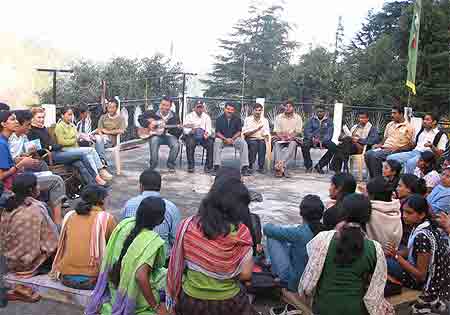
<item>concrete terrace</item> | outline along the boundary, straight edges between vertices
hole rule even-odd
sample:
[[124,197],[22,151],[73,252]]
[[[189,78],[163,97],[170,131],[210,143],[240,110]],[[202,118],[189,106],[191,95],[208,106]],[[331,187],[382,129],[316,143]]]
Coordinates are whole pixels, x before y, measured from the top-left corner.
[[[263,195],[264,201],[260,203],[251,203],[252,212],[259,214],[263,222],[286,223],[294,223],[299,221],[298,206],[304,194],[318,194],[323,200],[327,200],[330,175],[305,174],[304,169],[300,167],[301,161],[297,161],[297,167],[290,172],[291,178],[276,178],[268,173],[263,175],[256,173],[252,176],[243,179],[248,187],[257,191]],[[161,146],[161,152],[160,169],[163,180],[162,189],[162,196],[173,201],[181,210],[184,217],[196,213],[201,200],[208,191],[214,180],[212,176],[204,173],[201,163],[201,149],[197,148],[196,155],[196,172],[192,174],[187,173],[185,152],[183,150],[183,164],[181,169],[177,164],[177,172],[173,174],[168,173],[166,167],[166,158],[168,151],[167,147]],[[111,195],[107,203],[109,211],[118,217],[127,200],[138,193],[138,181],[140,173],[148,167],[149,161],[148,144],[140,144],[135,147],[121,152],[122,162],[122,174],[114,178],[111,189]],[[234,159],[234,150],[226,147],[224,165],[239,167],[238,161]]]

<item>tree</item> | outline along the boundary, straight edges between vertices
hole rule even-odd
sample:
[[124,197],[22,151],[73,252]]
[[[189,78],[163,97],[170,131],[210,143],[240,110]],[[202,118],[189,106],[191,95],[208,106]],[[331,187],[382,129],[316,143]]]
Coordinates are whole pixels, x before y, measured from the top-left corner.
[[[102,80],[105,80],[107,84],[107,96],[110,97],[118,95],[123,99],[139,99],[144,98],[146,87],[148,92],[147,96],[155,95],[159,96],[164,95],[179,96],[181,92],[181,86],[182,82],[179,74],[182,70],[181,64],[173,64],[162,55],[158,54],[149,58],[137,59],[131,59],[124,57],[117,57],[106,63],[95,63],[91,61],[81,60],[75,62],[72,66],[74,72],[71,76],[61,77],[57,82],[57,96],[59,104],[75,104],[95,102],[99,102],[101,94]],[[52,103],[52,89],[41,92],[40,99],[42,103]]]
[[[344,73],[344,99],[346,103],[364,105],[369,105],[391,104],[393,98],[400,98],[403,104],[408,103],[408,92],[405,85],[409,32],[413,12],[411,1],[396,1],[386,3],[380,12],[369,12],[367,19],[345,52],[342,66]],[[437,110],[448,109],[449,103],[450,80],[449,75],[449,31],[448,27],[449,15],[449,6],[448,1],[423,0],[423,10],[421,20],[421,30],[419,44],[418,68],[416,82],[418,95],[410,99],[411,105],[418,110],[429,110],[431,105]]]
[[[275,94],[269,83],[273,81],[272,77],[278,68],[284,65],[288,65],[293,51],[297,46],[297,42],[289,40],[288,36],[291,26],[279,16],[283,9],[279,6],[273,6],[264,10],[260,10],[255,7],[250,7],[248,18],[241,20],[233,27],[233,31],[227,39],[219,39],[219,46],[224,52],[215,57],[216,61],[213,66],[213,71],[209,74],[209,78],[203,81],[208,87],[204,95],[209,96],[241,96],[243,79],[245,86],[245,94],[251,96],[264,96],[269,97]],[[245,75],[243,72],[245,66]]]

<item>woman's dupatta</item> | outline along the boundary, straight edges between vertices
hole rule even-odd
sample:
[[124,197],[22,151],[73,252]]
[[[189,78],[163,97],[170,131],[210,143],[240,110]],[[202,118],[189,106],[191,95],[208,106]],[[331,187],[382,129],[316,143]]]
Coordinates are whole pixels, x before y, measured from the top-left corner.
[[[313,298],[315,289],[320,279],[330,244],[336,232],[334,230],[320,233],[306,245],[309,258],[307,265],[300,281],[298,290],[300,295]],[[383,250],[379,242],[373,241],[376,251],[377,260],[375,268],[371,278],[370,284],[363,299],[366,308],[370,315],[391,315],[395,314],[394,308],[384,297],[384,292],[387,276],[387,266]]]

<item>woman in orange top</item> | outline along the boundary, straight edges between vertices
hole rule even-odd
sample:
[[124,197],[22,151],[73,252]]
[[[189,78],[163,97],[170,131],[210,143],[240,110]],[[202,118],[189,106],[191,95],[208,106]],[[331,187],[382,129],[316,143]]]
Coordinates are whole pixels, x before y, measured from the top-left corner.
[[53,266],[51,274],[53,278],[61,280],[64,285],[78,289],[94,289],[99,271],[103,254],[105,250],[107,242],[116,225],[116,221],[112,215],[104,211],[104,202],[107,195],[107,191],[104,187],[97,185],[87,185],[81,193],[81,200],[74,211],[68,212],[64,219],[58,249]]

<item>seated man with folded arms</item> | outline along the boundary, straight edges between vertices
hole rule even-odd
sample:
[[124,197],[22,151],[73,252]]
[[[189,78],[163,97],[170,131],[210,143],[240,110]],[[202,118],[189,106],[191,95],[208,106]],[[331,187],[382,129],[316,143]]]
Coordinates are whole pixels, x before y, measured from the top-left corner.
[[365,161],[371,178],[383,175],[382,174],[382,162],[385,161],[388,156],[395,153],[407,151],[411,149],[413,141],[414,129],[411,124],[406,121],[404,117],[404,108],[395,104],[392,109],[391,115],[392,121],[385,127],[384,138],[381,143],[373,145],[372,149],[366,152],[365,157]]
[[195,147],[200,144],[206,151],[206,161],[204,169],[205,173],[211,173],[213,166],[213,159],[214,139],[212,133],[212,124],[210,116],[205,111],[205,107],[202,101],[197,101],[193,111],[187,115],[184,122],[184,126],[189,132],[184,135],[184,141],[186,145],[186,153],[188,164],[188,172],[194,172],[195,166]]
[[297,148],[302,142],[301,137],[303,130],[303,125],[302,118],[295,112],[294,103],[288,100],[285,105],[285,109],[284,113],[278,115],[275,120],[273,141],[274,145],[273,152],[274,150],[275,176],[280,177],[284,176],[288,178],[287,166],[290,161],[294,159]]
[[224,146],[232,146],[240,152],[240,163],[242,176],[248,176],[252,174],[249,169],[248,152],[248,147],[246,142],[241,138],[242,124],[240,117],[234,113],[236,109],[234,103],[226,103],[224,110],[224,114],[217,119],[216,124],[216,136],[214,146],[214,173],[217,173],[222,161],[222,151]]
[[358,115],[358,124],[354,125],[350,130],[350,135],[345,135],[339,139],[340,141],[331,164],[331,169],[336,172],[341,172],[343,162],[347,163],[350,155],[361,154],[363,151],[366,144],[369,151],[372,146],[380,141],[377,128],[372,125],[369,121],[369,113],[366,111],[361,111]]
[[249,152],[249,165],[250,171],[253,171],[253,168],[256,161],[256,157],[258,156],[258,167],[257,171],[260,173],[264,173],[264,167],[266,156],[266,141],[270,134],[270,129],[268,120],[262,116],[263,109],[262,105],[257,103],[254,106],[252,115],[247,117],[244,122],[244,124],[242,132],[244,136],[248,146]]
[[448,142],[448,138],[446,134],[438,128],[438,116],[434,114],[426,114],[423,119],[422,127],[415,136],[415,146],[414,150],[388,155],[387,160],[396,160],[404,166],[405,173],[414,173],[417,163],[421,156],[421,153],[425,151],[432,151],[438,159],[444,152]]

